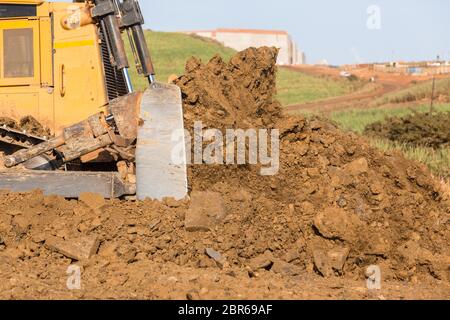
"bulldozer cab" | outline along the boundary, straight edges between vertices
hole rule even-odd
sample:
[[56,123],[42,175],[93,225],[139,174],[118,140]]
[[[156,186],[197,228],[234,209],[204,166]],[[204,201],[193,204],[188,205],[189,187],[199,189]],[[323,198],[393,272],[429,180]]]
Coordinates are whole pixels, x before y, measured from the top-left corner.
[[[174,133],[184,133],[182,101],[180,89],[174,85],[157,83],[143,27],[144,20],[137,0],[99,0],[51,3],[39,0],[0,0],[0,189],[6,189],[22,192],[42,188],[45,193],[77,198],[82,191],[97,192],[108,198],[134,194],[140,199],[150,198],[160,200],[166,197],[181,199],[187,195],[187,178],[184,137],[174,140]],[[128,72],[129,63],[123,38],[127,34],[138,72],[149,80],[149,86],[144,93],[134,92]],[[26,131],[3,124],[2,119],[10,124],[32,116],[51,136],[33,136]],[[22,164],[29,171],[19,174],[10,170]],[[84,165],[93,163],[102,165],[100,170],[87,169]],[[114,166],[117,171],[104,170],[104,163]],[[14,151],[6,151],[1,144],[14,147]],[[174,157],[173,150],[180,150],[180,156]]]
[[[83,7],[82,3],[50,3],[34,0],[23,1],[0,1],[0,41],[2,49],[0,53],[0,102],[1,116],[19,121],[23,117],[32,116],[54,134],[58,134],[65,127],[82,120],[99,111],[107,104],[108,100],[101,44],[96,26],[91,24],[71,30],[65,30],[60,21],[74,10]],[[124,89],[121,94],[127,94]]]

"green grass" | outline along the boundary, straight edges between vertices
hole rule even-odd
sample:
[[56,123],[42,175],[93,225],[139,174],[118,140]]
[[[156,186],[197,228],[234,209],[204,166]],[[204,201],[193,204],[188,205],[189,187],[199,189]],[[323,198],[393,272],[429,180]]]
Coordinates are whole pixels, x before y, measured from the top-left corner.
[[396,143],[391,141],[378,139],[371,139],[371,144],[378,149],[389,152],[396,151],[400,151],[404,154],[406,158],[426,164],[435,175],[446,180],[450,179],[450,148],[443,148],[436,150],[432,148],[420,147],[412,147],[404,144]]
[[[149,44],[158,80],[165,83],[172,74],[180,75],[184,74],[185,63],[190,57],[194,56],[199,58],[205,63],[211,59],[214,55],[219,54],[225,60],[229,60],[237,51],[223,46],[219,43],[205,38],[177,33],[145,31],[145,35]],[[289,70],[283,68],[279,68],[277,81],[278,99],[285,105],[296,104],[343,95],[352,91],[357,82],[351,82],[347,80],[335,80],[307,75],[302,73]],[[147,81],[137,74],[134,67],[130,67],[130,72],[135,89],[144,89],[147,85]],[[134,60],[127,40],[125,38],[130,64],[133,64]]]
[[[427,165],[435,175],[446,179],[450,179],[450,148],[444,148],[437,150],[431,148],[421,147],[414,147],[381,139],[371,139],[371,143],[376,147],[384,151],[400,151],[409,159],[421,162]],[[388,117],[396,116],[401,117],[405,116],[414,112],[419,112],[424,113],[429,111],[429,106],[425,105],[412,108],[383,108],[360,110],[353,110],[337,112],[330,115],[331,119],[337,123],[342,129],[353,131],[359,134],[363,133],[366,126],[375,122],[382,121]],[[450,112],[450,104],[434,106],[436,111],[445,112]]]
[[[376,99],[371,103],[370,107],[374,107],[387,104],[403,103],[407,102],[418,101],[425,99],[430,99],[432,91],[432,80],[413,85],[409,88],[388,94]],[[442,95],[450,97],[450,77],[445,79],[437,79],[435,82],[435,97]]]
[[[430,111],[430,106],[424,105],[408,108],[401,107],[397,108],[382,108],[360,109],[355,109],[331,113],[331,119],[339,124],[342,129],[353,131],[357,133],[362,134],[368,125],[385,119],[389,117],[402,117],[416,112],[423,113]],[[442,105],[436,105],[433,110],[443,112],[450,111],[450,104],[446,104]]]
[[278,98],[283,105],[291,105],[314,101],[344,95],[354,91],[354,83],[345,79],[341,80],[336,80],[308,75],[283,68],[279,68],[278,80],[277,84]]

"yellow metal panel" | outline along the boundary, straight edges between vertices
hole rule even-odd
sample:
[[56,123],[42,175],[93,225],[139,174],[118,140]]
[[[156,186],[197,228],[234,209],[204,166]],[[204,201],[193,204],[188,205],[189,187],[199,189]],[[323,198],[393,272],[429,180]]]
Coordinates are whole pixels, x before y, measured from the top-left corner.
[[52,133],[55,133],[56,127],[55,119],[54,96],[54,89],[50,87],[46,88],[39,88],[39,106],[38,121],[46,127],[50,128]]
[[32,89],[27,87],[21,88],[9,88],[9,90],[0,90],[0,108],[2,116],[11,118],[18,121],[23,117],[30,115],[35,116],[33,117],[38,118],[39,110],[39,94],[37,88]]
[[38,86],[23,86],[19,87],[6,87],[0,88],[0,116],[9,117],[17,121],[26,116],[32,116],[38,120],[42,124],[52,130],[54,130],[53,92],[52,88],[42,88]]
[[56,49],[69,48],[80,47],[89,46],[93,46],[95,45],[95,41],[93,40],[81,40],[79,41],[75,41],[55,42],[54,44],[54,48]]
[[3,55],[4,55],[3,51],[5,51],[1,48],[3,48],[3,42],[4,44],[3,37],[3,32],[0,26],[0,87],[1,89],[1,85],[3,77],[4,72],[3,69],[4,64],[3,59]]
[[52,3],[54,23],[54,47],[55,51],[54,58],[54,81],[55,91],[54,96],[56,132],[64,127],[79,122],[96,113],[103,110],[107,102],[102,61],[100,53],[100,46],[96,25],[88,25],[72,30],[67,30],[63,28],[60,22],[62,17],[68,14],[70,6],[77,5],[84,6],[84,4],[64,3]]
[[8,20],[0,20],[0,23],[2,27],[11,29],[28,28],[29,28],[32,22],[36,20],[33,19],[29,20],[31,19],[25,18],[20,19],[16,18],[18,19]]
[[50,4],[47,2],[42,2],[37,8],[37,16],[42,17],[49,17],[50,15]]
[[2,0],[1,2],[0,0],[0,4],[34,4],[39,5],[45,2],[46,1],[40,0]]
[[40,62],[41,68],[41,85],[44,87],[53,86],[53,51],[52,42],[51,19],[44,17],[39,19],[40,29],[40,46],[41,58]]

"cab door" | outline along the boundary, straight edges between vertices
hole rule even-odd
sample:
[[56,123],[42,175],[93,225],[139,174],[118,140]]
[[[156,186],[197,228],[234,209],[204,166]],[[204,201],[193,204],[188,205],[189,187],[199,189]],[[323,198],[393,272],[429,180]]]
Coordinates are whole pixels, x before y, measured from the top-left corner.
[[[40,74],[40,53],[39,30],[39,20],[36,18],[16,18],[14,19],[0,19],[0,117],[5,117],[20,121],[23,117],[32,116],[43,124],[43,120],[40,114],[41,97]],[[52,118],[46,117],[46,122],[44,125],[51,128],[51,122]]]

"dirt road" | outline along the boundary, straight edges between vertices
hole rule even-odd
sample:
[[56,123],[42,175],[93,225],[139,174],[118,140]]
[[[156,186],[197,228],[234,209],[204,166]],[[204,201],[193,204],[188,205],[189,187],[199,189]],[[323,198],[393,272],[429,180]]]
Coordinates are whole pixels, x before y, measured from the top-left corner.
[[[405,75],[385,73],[373,71],[368,68],[361,68],[350,71],[351,73],[368,82],[363,88],[358,91],[342,96],[308,103],[289,106],[285,109],[289,112],[302,111],[313,111],[325,113],[344,110],[350,108],[365,108],[369,102],[375,98],[407,88],[414,83],[430,80],[430,77],[422,77],[418,78],[411,75]],[[336,79],[342,79],[340,76],[341,69],[327,67],[305,66],[290,67],[289,69],[315,76],[326,75]],[[376,83],[369,83],[372,77],[376,78]]]
[[329,99],[317,101],[309,103],[289,106],[285,109],[290,112],[302,110],[303,111],[313,111],[325,113],[343,110],[350,108],[362,108],[371,100],[377,97],[402,89],[404,87],[389,83],[380,83],[376,84],[368,84],[361,90],[347,95]]

